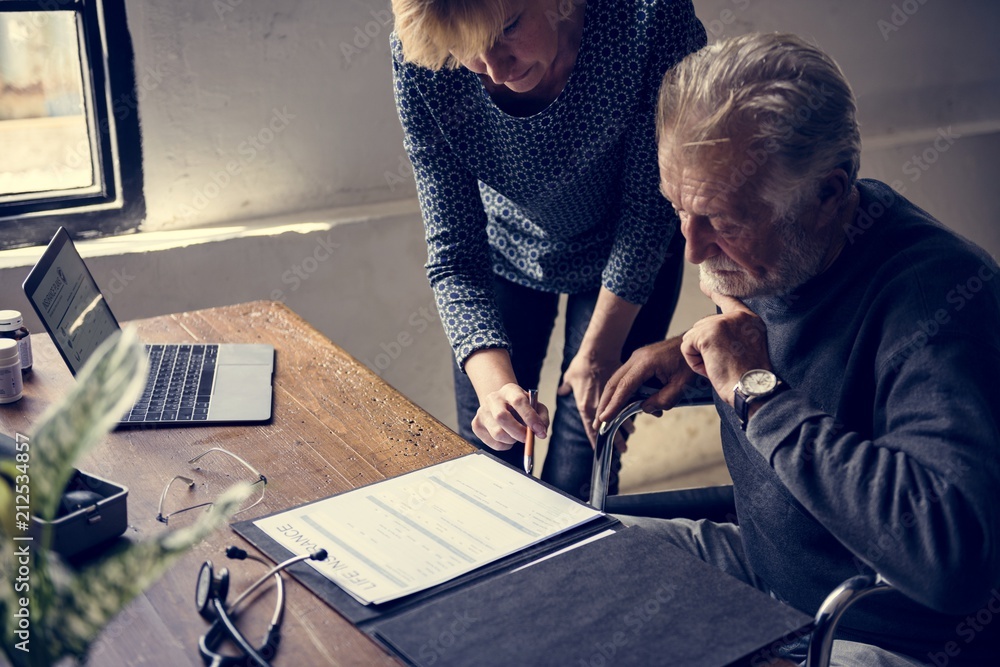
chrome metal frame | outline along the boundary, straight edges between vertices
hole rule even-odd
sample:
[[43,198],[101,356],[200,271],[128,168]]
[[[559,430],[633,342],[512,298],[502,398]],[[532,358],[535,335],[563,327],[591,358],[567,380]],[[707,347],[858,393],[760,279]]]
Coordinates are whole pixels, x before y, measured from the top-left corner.
[[[891,584],[879,574],[853,576],[830,593],[816,613],[805,666],[810,667],[828,667],[837,624],[849,607],[872,594],[893,590]],[[641,411],[645,397],[627,404],[610,422],[601,423],[597,439],[591,485],[590,504],[596,509],[604,512],[609,484],[615,436],[625,422]]]

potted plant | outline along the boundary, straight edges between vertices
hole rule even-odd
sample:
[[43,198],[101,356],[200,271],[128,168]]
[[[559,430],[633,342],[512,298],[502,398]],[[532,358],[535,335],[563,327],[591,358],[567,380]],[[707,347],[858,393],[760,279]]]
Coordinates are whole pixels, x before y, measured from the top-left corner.
[[[20,444],[14,460],[0,460],[0,637],[5,655],[14,666],[52,665],[64,658],[82,661],[101,630],[130,600],[154,583],[181,554],[226,522],[250,492],[248,484],[235,485],[221,495],[212,508],[193,525],[157,535],[142,541],[125,541],[82,566],[70,567],[51,548],[51,522],[56,516],[62,492],[75,471],[74,462],[108,433],[142,389],[146,375],[146,357],[134,331],[127,330],[102,344],[78,375],[76,384],[61,403],[50,408],[30,437]],[[41,533],[31,538],[25,516],[30,506],[30,514],[43,520]]]

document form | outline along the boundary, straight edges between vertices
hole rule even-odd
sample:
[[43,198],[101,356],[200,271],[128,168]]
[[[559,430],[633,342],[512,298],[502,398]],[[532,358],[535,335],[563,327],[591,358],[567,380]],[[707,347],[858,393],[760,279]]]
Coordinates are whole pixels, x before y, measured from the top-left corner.
[[364,604],[379,604],[434,586],[601,516],[600,512],[550,489],[487,456],[474,453],[258,520],[253,524],[297,556],[326,548],[328,560],[307,563]]

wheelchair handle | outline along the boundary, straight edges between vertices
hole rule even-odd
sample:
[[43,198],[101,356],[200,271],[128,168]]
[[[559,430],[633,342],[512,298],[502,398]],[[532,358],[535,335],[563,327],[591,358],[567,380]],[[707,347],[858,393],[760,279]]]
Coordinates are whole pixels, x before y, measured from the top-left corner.
[[830,660],[836,627],[841,617],[849,607],[869,595],[880,592],[893,590],[891,584],[879,574],[857,575],[845,581],[827,596],[817,612],[807,654],[806,667],[828,667]]
[[[613,444],[615,436],[624,422],[642,411],[641,405],[649,398],[657,394],[663,387],[647,385],[639,386],[631,400],[614,418],[601,424],[594,450],[594,461],[592,473],[589,504],[603,513],[610,482],[611,467],[614,450]],[[712,403],[711,395],[693,392],[679,398],[673,407],[708,405]]]
[[646,398],[642,398],[629,404],[624,408],[609,422],[602,422],[595,445],[591,482],[590,503],[595,509],[604,512],[608,490],[614,447],[614,439],[619,429],[624,422],[634,415],[642,412],[642,404]]

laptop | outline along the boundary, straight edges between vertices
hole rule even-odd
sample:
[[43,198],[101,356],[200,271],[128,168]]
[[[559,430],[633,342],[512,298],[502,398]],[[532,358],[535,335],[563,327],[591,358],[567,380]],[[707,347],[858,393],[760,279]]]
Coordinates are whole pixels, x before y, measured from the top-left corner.
[[[120,420],[120,425],[199,424],[213,423],[266,422],[271,418],[274,347],[266,344],[199,344],[159,344],[146,346],[150,362],[150,374],[142,396]],[[72,373],[76,375],[100,344],[120,328],[106,300],[65,229],[59,228],[43,254],[23,283],[26,295]]]

